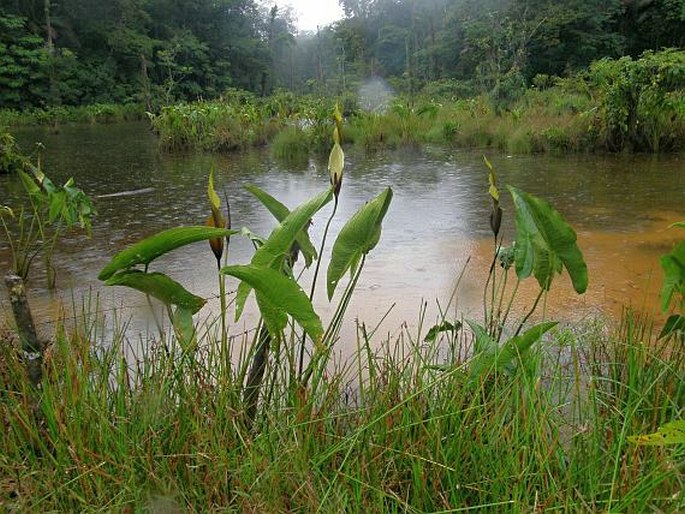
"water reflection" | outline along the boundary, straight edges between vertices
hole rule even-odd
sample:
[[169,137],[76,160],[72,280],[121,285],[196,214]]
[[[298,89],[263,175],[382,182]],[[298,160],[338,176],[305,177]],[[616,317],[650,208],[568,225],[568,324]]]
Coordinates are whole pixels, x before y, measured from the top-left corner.
[[[210,167],[215,167],[217,188],[230,197],[234,227],[246,226],[257,234],[268,235],[276,222],[243,187],[246,183],[256,183],[292,208],[328,186],[325,160],[313,159],[305,170],[285,170],[271,159],[266,151],[235,155],[160,155],[155,138],[143,123],[106,126],[68,126],[57,135],[37,130],[20,131],[17,138],[25,148],[42,139],[47,149],[44,156],[45,170],[61,183],[71,176],[95,201],[98,214],[90,241],[78,233],[66,236],[55,258],[61,294],[69,298],[73,289],[76,297],[92,287],[100,288],[95,276],[115,252],[142,238],[174,225],[203,223],[207,216],[206,183]],[[344,335],[353,347],[355,316],[373,326],[394,305],[382,329],[393,332],[405,321],[414,325],[422,299],[428,300],[435,313],[435,298],[445,304],[468,257],[472,260],[459,289],[458,311],[478,317],[483,273],[489,264],[492,247],[488,221],[487,177],[480,153],[434,148],[418,153],[405,151],[366,157],[350,150],[339,212],[331,227],[334,234],[363,203],[390,185],[396,193],[384,227],[381,242],[368,260]],[[672,245],[677,235],[664,229],[671,222],[685,218],[685,171],[681,157],[654,159],[638,156],[510,157],[491,155],[502,183],[510,183],[549,200],[575,225],[590,268],[590,289],[583,298],[573,295],[565,278],[548,301],[548,309],[561,316],[580,316],[604,307],[614,312],[622,301],[653,306],[659,280],[658,256]],[[197,294],[210,298],[216,294],[215,261],[206,245],[198,244],[166,256],[154,264],[154,269],[167,272]],[[102,290],[103,302],[138,309],[143,303],[139,294],[117,288]],[[248,263],[253,250],[250,242],[236,237],[231,244],[231,262]],[[47,312],[53,301],[43,289],[39,272],[31,282],[33,301]],[[11,203],[21,189],[15,177],[0,177],[3,203]],[[514,228],[508,195],[503,195],[505,236],[511,237]],[[311,227],[313,241],[319,240],[329,210],[324,210]],[[317,305],[325,320],[331,313],[321,285]],[[130,197],[111,194],[142,189],[147,191]],[[0,265],[7,268],[7,249],[2,245]],[[214,299],[203,312],[216,311],[218,304]],[[536,294],[524,288],[524,296]]]

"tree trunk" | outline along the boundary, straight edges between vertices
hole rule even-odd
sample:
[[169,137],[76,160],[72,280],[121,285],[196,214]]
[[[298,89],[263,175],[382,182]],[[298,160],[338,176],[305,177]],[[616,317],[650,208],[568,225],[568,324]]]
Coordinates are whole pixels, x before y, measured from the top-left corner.
[[52,55],[54,51],[54,37],[51,20],[51,0],[44,0],[44,9],[46,28],[46,45],[50,54]]
[[39,386],[42,376],[42,368],[44,345],[38,338],[28,302],[26,296],[23,280],[19,276],[13,275],[9,275],[5,277],[5,283],[7,287],[21,345],[21,349],[27,372],[30,383],[35,387]]

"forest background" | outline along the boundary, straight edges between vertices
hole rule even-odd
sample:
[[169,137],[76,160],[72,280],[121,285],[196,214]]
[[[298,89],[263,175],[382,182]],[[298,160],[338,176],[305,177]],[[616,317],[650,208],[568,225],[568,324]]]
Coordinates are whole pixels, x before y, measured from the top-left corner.
[[685,0],[476,0],[340,0],[346,18],[315,32],[298,33],[291,8],[252,0],[0,0],[0,108],[20,109],[104,103],[136,103],[153,112],[171,103],[216,98],[235,88],[266,96],[279,89],[333,96],[355,90],[370,77],[382,77],[399,93],[411,95],[419,91],[465,96],[488,93],[500,99],[514,98],[529,86],[544,87],[556,76],[571,76],[602,57],[637,56],[648,50],[683,46],[685,39]]

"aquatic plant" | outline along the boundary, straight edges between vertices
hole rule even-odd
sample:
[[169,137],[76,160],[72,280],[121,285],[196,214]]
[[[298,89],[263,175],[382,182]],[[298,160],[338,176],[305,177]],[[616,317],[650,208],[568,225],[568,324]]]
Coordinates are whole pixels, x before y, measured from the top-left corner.
[[[162,302],[166,309],[168,315],[184,353],[193,354],[196,342],[196,333],[191,317],[205,305],[206,300],[189,292],[179,283],[162,273],[148,271],[149,265],[158,258],[174,250],[196,242],[208,240],[210,241],[227,237],[238,232],[224,228],[200,226],[190,226],[168,229],[141,241],[115,255],[97,277],[108,286],[126,286],[137,290]],[[142,270],[135,266],[143,266]]]
[[287,165],[305,167],[309,161],[309,147],[308,136],[303,129],[298,126],[290,126],[278,132],[273,139],[272,150],[274,156],[278,161]]
[[33,261],[39,255],[43,255],[48,287],[54,288],[56,276],[52,261],[55,246],[64,232],[77,226],[89,233],[92,219],[95,212],[91,201],[85,193],[74,185],[74,180],[70,179],[61,186],[55,184],[42,172],[40,159],[35,167],[28,159],[22,159],[22,168],[16,171],[20,178],[25,194],[23,199],[26,203],[14,207],[4,206],[0,211],[0,222],[10,249],[12,260],[12,272],[26,280],[29,276]]
[[600,106],[596,129],[607,148],[616,152],[626,148],[636,151],[658,152],[675,148],[682,144],[685,127],[684,106],[685,74],[685,52],[677,49],[667,49],[659,52],[647,51],[636,59],[626,56],[616,60],[605,58],[591,64],[587,76],[600,95]]
[[0,173],[11,173],[23,170],[25,166],[28,166],[28,158],[23,155],[19,149],[14,138],[10,132],[5,130],[0,125]]
[[[661,307],[662,313],[673,312],[666,321],[658,339],[673,340],[673,344],[682,345],[685,341],[685,239],[677,244],[673,250],[661,258],[661,265],[664,272],[664,279],[661,292]],[[654,433],[629,437],[630,442],[640,445],[662,446],[666,445],[685,444],[685,420],[676,420],[663,425]],[[678,227],[685,228],[685,221],[672,224],[671,228]]]
[[[514,375],[520,369],[533,376],[538,374],[534,359],[528,358],[533,348],[558,322],[544,321],[522,331],[538,307],[540,301],[550,289],[554,278],[565,269],[569,274],[575,291],[579,294],[585,293],[588,283],[587,266],[576,242],[576,234],[559,213],[545,201],[512,186],[507,186],[512,198],[515,211],[516,238],[510,247],[503,247],[500,232],[503,214],[495,168],[485,156],[483,161],[488,169],[488,193],[491,203],[489,222],[493,237],[493,256],[483,291],[483,306],[484,320],[482,324],[474,320],[465,320],[473,336],[473,355],[469,362],[467,375],[470,382],[477,383],[492,374]],[[539,285],[539,292],[526,314],[510,327],[510,317],[521,282],[533,276]],[[452,333],[465,328],[459,320],[449,320],[444,318],[429,330],[430,340],[435,340],[440,333]],[[510,271],[513,267],[516,273],[516,281],[513,288],[508,286]],[[449,364],[438,368],[448,372],[453,369]]]

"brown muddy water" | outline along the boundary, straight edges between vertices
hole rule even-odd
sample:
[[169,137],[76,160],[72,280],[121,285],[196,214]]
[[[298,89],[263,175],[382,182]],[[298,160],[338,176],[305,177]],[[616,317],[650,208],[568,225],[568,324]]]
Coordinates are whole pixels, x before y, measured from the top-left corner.
[[[79,233],[65,235],[54,258],[58,276],[56,293],[45,291],[41,262],[36,262],[29,285],[36,319],[48,324],[65,305],[67,309],[89,292],[99,297],[100,307],[111,321],[127,322],[134,335],[152,329],[145,300],[139,293],[120,288],[103,288],[96,275],[115,253],[146,236],[177,225],[203,224],[208,213],[206,190],[208,171],[215,166],[217,188],[229,194],[234,228],[245,227],[266,237],[275,225],[274,219],[242,186],[254,182],[292,208],[328,186],[325,157],[297,170],[276,163],[267,151],[227,155],[166,155],[159,152],[156,139],[143,123],[102,126],[64,126],[58,135],[39,129],[24,129],[16,137],[27,153],[37,141],[43,142],[44,171],[60,184],[70,177],[93,198],[98,212],[90,239]],[[342,347],[353,348],[356,319],[372,327],[381,322],[381,334],[396,334],[405,323],[415,329],[422,302],[428,302],[426,324],[432,323],[440,308],[447,305],[463,268],[467,266],[450,309],[455,316],[482,317],[482,286],[493,248],[488,222],[487,176],[480,152],[431,147],[420,152],[402,151],[366,156],[349,150],[339,210],[330,230],[333,235],[360,206],[387,186],[393,187],[394,199],[387,216],[379,246],[370,254],[344,327]],[[658,291],[661,281],[659,258],[684,234],[667,226],[685,218],[685,156],[510,156],[487,153],[498,171],[501,184],[509,183],[550,201],[574,227],[589,267],[590,287],[584,296],[575,295],[566,276],[559,277],[546,301],[547,314],[563,321],[597,316],[616,316],[624,304],[652,312],[658,311]],[[150,268],[167,273],[193,292],[210,300],[197,318],[205,321],[218,313],[216,263],[207,245],[200,243],[167,255]],[[15,205],[23,191],[17,177],[0,176],[0,203]],[[230,263],[248,263],[253,252],[250,242],[234,236],[230,249]],[[325,285],[321,279],[315,305],[325,324],[333,311],[324,295]],[[513,217],[508,195],[503,194],[505,243],[513,235]],[[331,205],[316,217],[310,232],[317,248]],[[534,284],[521,289],[520,312],[526,309],[537,292]],[[254,312],[232,327],[236,334],[254,325]],[[0,269],[8,269],[8,249],[4,236],[0,248]],[[0,294],[0,312],[7,316],[7,300],[4,290]]]

